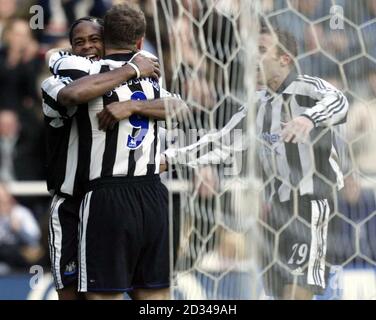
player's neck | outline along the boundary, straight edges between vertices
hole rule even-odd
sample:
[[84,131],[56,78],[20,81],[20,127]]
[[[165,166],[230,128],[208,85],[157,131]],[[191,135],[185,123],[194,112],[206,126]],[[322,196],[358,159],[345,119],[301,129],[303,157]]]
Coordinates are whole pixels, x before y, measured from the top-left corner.
[[116,54],[126,54],[137,51],[137,49],[136,48],[132,49],[131,48],[127,49],[115,49],[109,48],[105,50],[105,54],[106,56]]
[[268,88],[275,92],[277,91],[288,76],[290,71],[291,70],[281,70],[281,72],[280,72],[273,77],[273,78],[269,80],[267,84]]

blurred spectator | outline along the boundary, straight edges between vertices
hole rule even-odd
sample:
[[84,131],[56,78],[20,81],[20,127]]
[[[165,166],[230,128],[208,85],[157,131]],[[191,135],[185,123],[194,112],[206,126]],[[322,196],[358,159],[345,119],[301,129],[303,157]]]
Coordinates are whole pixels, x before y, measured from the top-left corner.
[[41,258],[43,253],[39,243],[41,235],[40,229],[31,211],[25,207],[19,205],[6,189],[4,185],[0,184],[0,257],[1,271],[4,272],[8,271],[12,268],[19,269],[23,269],[35,263]]
[[361,57],[345,65],[344,64],[344,69],[346,77],[348,81],[348,86],[350,90],[363,100],[367,101],[375,99],[376,87],[373,79],[376,72],[376,63],[372,61],[365,57]]
[[370,100],[372,100],[376,98],[376,68],[374,68],[369,72],[368,79],[369,85],[370,87],[369,96],[368,96]]
[[0,111],[0,156],[1,154],[0,163],[0,181],[11,181],[15,180],[14,160],[15,148],[19,135],[20,126],[17,114],[12,111],[5,111]]
[[177,286],[176,299],[209,299],[221,300],[250,299],[255,298],[255,294],[258,294],[260,290],[259,285],[252,276],[252,262],[247,251],[247,239],[245,234],[238,232],[232,232],[220,227],[217,232],[211,236],[216,240],[209,239],[209,242],[215,242],[215,245],[210,248],[206,248],[202,254],[198,257],[197,264],[198,271],[193,272],[189,274],[179,277]]
[[[292,0],[291,5],[294,9],[271,17],[269,20],[274,27],[291,32],[297,38],[299,51],[299,55],[320,49],[331,55],[332,58],[341,61],[349,58],[361,52],[360,41],[358,37],[357,30],[345,23],[345,30],[332,30],[329,24],[331,20],[330,11],[332,4],[330,1],[316,0]],[[338,65],[335,61],[330,60],[321,54],[316,54],[304,58],[303,72],[323,77],[337,73]],[[324,21],[312,25],[312,21],[327,17],[328,18]],[[306,70],[308,64],[312,70]],[[318,69],[322,72],[311,72]],[[299,14],[304,15],[303,19]],[[311,20],[309,23],[306,19]]]
[[[173,21],[173,30],[172,37],[170,40],[174,47],[179,47],[180,54],[172,56],[173,61],[171,62],[179,71],[179,87],[183,99],[187,101],[193,106],[211,108],[215,103],[213,85],[211,88],[209,83],[208,76],[215,76],[216,65],[210,59],[203,59],[203,53],[199,44],[196,40],[198,36],[195,30],[191,28],[191,23],[187,16],[183,15]],[[210,83],[214,84],[215,82],[213,79]],[[215,80],[219,82],[219,77]],[[200,64],[196,63],[200,60]],[[211,70],[212,74],[208,74]]]
[[352,153],[354,169],[362,175],[370,178],[374,180],[374,187],[376,187],[376,147],[375,149],[376,141],[376,104],[374,103],[368,106],[361,103],[355,103],[350,109],[347,122],[347,139],[350,144],[350,148]]
[[321,0],[291,0],[290,2],[292,7],[309,19],[309,20],[314,21],[323,17],[328,16],[330,12],[330,8],[332,5],[331,1]]
[[336,74],[332,73],[334,74],[328,74],[327,76],[323,77],[324,79],[325,80],[341,91],[345,91],[345,89],[340,73]]
[[[360,252],[368,258],[376,262],[376,246],[375,242],[376,236],[376,217],[369,219],[369,218],[376,210],[376,203],[375,188],[362,187],[358,174],[353,174],[345,179],[345,186],[339,197],[338,208],[339,212],[359,226],[363,222],[367,219],[369,220],[360,226],[358,236],[355,235],[355,230],[347,223],[338,221],[333,224],[335,232],[333,236],[337,236],[336,246],[334,250],[337,259],[342,256],[348,259],[351,255],[351,252],[355,252],[357,246],[356,242],[358,242]],[[351,262],[356,266],[363,266],[365,260],[358,257]]]
[[25,180],[41,180],[44,176],[43,158],[44,142],[42,136],[43,132],[36,122],[33,123],[33,117],[30,115],[26,115],[29,126],[22,125],[16,112],[11,110],[2,110],[0,113],[0,180],[4,181]]
[[266,0],[261,2],[262,7],[262,11],[265,13],[268,13],[286,8],[287,6],[286,0]]
[[[332,29],[330,26],[331,21],[328,17],[328,19],[314,26],[314,31],[319,42],[321,48],[331,55],[334,58],[340,61],[348,59],[356,55],[361,53],[360,41],[358,35],[357,29],[354,28],[345,22],[344,29]],[[317,45],[311,45],[315,42],[315,38],[306,38],[307,47],[311,47],[314,49]],[[309,34],[312,36],[314,34]]]
[[76,19],[87,16],[103,17],[106,11],[111,5],[110,1],[106,0],[38,0],[38,4],[44,8],[44,18],[46,26],[47,26],[43,41],[50,41],[48,36],[60,36],[64,35],[69,27]]
[[[374,103],[369,105],[357,102],[351,106],[348,116],[345,138],[349,145],[350,153],[350,173],[345,180],[344,189],[340,192],[338,200],[338,211],[360,227],[357,236],[354,227],[340,217],[336,217],[329,226],[330,230],[328,234],[330,235],[331,239],[328,243],[328,249],[333,260],[331,262],[335,264],[342,264],[352,256],[355,252],[364,254],[367,258],[376,260],[376,248],[374,240],[376,236],[376,217],[370,219],[369,217],[376,211],[376,199],[375,195],[376,181],[376,151],[374,147],[376,143],[376,106]],[[350,262],[352,266],[363,266],[367,265],[363,258],[358,256]],[[356,252],[358,247],[361,252]],[[367,223],[362,223],[367,219]]]
[[370,20],[374,19],[376,16],[376,2],[373,0],[364,0],[350,1],[346,0],[346,1],[342,0],[341,2],[344,6],[345,16],[358,25],[364,24]]
[[376,37],[374,36],[376,33],[376,21],[374,21],[374,22],[365,26],[361,29],[362,32],[363,42],[367,52],[369,54],[375,59],[376,59]]
[[[312,26],[306,19],[313,21],[329,15],[331,3],[321,0],[291,0],[291,6],[296,10],[290,10],[274,16],[269,19],[273,27],[290,32],[296,37],[298,44],[298,52],[301,54],[313,50],[317,48],[317,44],[313,35],[313,30]],[[303,15],[305,18],[304,20],[299,14]],[[306,39],[309,39],[308,43]]]
[[[0,39],[3,32],[3,30],[9,19],[11,18],[15,15],[17,7],[17,0],[0,0]],[[2,41],[1,44],[2,46]]]
[[0,50],[0,100],[3,106],[5,105],[19,111],[24,108],[30,108],[36,105],[38,97],[36,82],[36,78],[39,71],[40,62],[37,56],[39,45],[33,38],[27,21],[19,19],[15,19],[8,22],[3,31],[3,40],[4,46]]
[[308,74],[319,77],[324,78],[331,78],[335,77],[340,79],[340,70],[338,64],[320,52],[305,57],[299,60],[299,65],[301,69],[301,74]]
[[156,39],[156,31],[154,25],[154,9],[153,2],[149,0],[146,0],[142,1],[138,1],[141,9],[142,9],[145,14],[145,16],[147,27],[145,39],[144,44],[144,50],[148,51],[152,53],[157,56],[158,56]]
[[[293,34],[297,41],[298,47],[298,51],[299,55],[307,52],[312,50],[312,46],[307,47],[305,38],[309,37],[311,38],[310,34],[312,33],[312,26],[304,20],[293,11],[291,9],[290,11],[284,12],[275,16],[272,16],[269,21],[273,27],[278,29],[287,31]],[[315,43],[312,44],[315,46]]]

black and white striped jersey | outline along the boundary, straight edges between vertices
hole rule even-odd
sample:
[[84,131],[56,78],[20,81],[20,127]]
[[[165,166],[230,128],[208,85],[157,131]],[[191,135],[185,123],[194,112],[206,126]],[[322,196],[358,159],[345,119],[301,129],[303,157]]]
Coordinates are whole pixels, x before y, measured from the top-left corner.
[[[343,184],[343,176],[339,166],[338,155],[334,139],[332,127],[345,122],[348,110],[348,102],[345,96],[333,86],[320,78],[303,75],[299,75],[293,70],[274,95],[268,94],[260,101],[257,112],[257,132],[260,147],[258,154],[263,170],[264,180],[268,182],[271,192],[269,196],[278,191],[280,201],[286,201],[290,199],[292,189],[297,190],[300,195],[313,195],[317,197],[326,196],[337,188],[341,188]],[[310,133],[311,143],[284,143],[281,138],[282,125],[301,115],[306,116],[313,122],[315,127]]]
[[78,134],[77,123],[75,117],[77,107],[67,108],[60,105],[57,101],[57,95],[59,91],[72,81],[71,79],[57,76],[53,76],[43,81],[41,86],[43,103],[43,108],[46,130],[47,154],[47,186],[51,194],[57,193],[63,195],[73,195],[79,192],[76,180],[76,171],[78,160]]
[[[160,161],[160,141],[158,131],[158,124],[156,120],[134,115],[117,123],[113,130],[101,131],[98,127],[97,113],[111,103],[120,101],[153,99],[171,96],[171,94],[161,88],[158,82],[150,78],[143,78],[129,80],[103,96],[91,101],[86,105],[79,106],[76,115],[78,127],[79,139],[78,164],[77,171],[82,183],[104,177],[125,176],[131,177],[158,174]],[[117,54],[105,57],[102,61],[92,61],[86,58],[79,57],[66,54],[59,57],[51,57],[51,70],[57,75],[74,80],[86,75],[106,72],[122,66],[133,57],[134,53],[129,54]]]

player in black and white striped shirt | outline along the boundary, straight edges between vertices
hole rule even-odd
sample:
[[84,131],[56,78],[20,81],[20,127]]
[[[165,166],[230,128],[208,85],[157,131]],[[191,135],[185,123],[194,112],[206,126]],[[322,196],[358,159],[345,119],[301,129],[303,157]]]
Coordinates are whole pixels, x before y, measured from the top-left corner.
[[[77,112],[77,120],[80,139],[78,174],[87,188],[87,193],[82,205],[80,239],[80,270],[79,291],[88,293],[89,298],[103,298],[111,293],[111,298],[121,298],[120,292],[129,291],[133,298],[165,297],[168,293],[169,279],[169,266],[167,200],[167,191],[159,179],[159,144],[158,125],[156,119],[143,117],[144,108],[139,108],[139,115],[133,115],[115,124],[112,130],[102,131],[100,127],[114,103],[118,101],[152,99],[169,96],[152,77],[131,80],[109,92],[102,97],[91,101],[85,106],[79,106]],[[105,20],[105,36],[107,56],[97,64],[81,58],[66,55],[55,60],[52,69],[56,74],[74,79],[83,75],[103,73],[120,67],[134,56],[134,49],[141,46],[145,27],[138,27],[137,23],[144,20],[143,13],[130,5],[120,5],[112,8],[107,14]]]
[[[44,81],[42,85],[43,107],[47,131],[48,177],[48,189],[54,196],[51,209],[49,238],[52,270],[60,299],[77,299],[77,246],[79,215],[78,211],[82,195],[82,191],[76,171],[78,163],[78,140],[77,121],[75,115],[77,108],[76,104],[84,103],[91,99],[104,93],[136,75],[135,71],[131,66],[126,66],[107,73],[84,78],[73,82],[71,78],[54,76]],[[94,56],[99,57],[103,54],[102,43],[102,28],[99,19],[88,17],[77,20],[71,29],[70,36],[73,53],[84,56]],[[111,110],[116,111],[116,116],[108,118],[113,121],[131,112],[137,113],[141,108],[150,115],[159,115],[164,113],[165,103],[162,99],[151,101],[130,101],[123,103],[114,103]],[[139,54],[133,61],[138,67],[143,75],[159,76],[158,65],[155,60]],[[172,102],[181,102],[175,99],[168,99]],[[64,53],[55,53],[60,57]],[[112,124],[110,122],[103,125]]]
[[[259,105],[257,113],[257,132],[260,144],[258,153],[266,186],[266,201],[270,202],[271,210],[266,217],[266,221],[275,233],[266,232],[265,267],[277,258],[284,266],[274,262],[265,275],[266,294],[281,298],[310,299],[314,293],[321,294],[326,287],[328,271],[325,265],[329,216],[334,210],[333,195],[336,190],[342,187],[342,173],[340,169],[337,150],[333,136],[332,127],[345,122],[348,109],[348,101],[340,91],[327,82],[319,78],[298,74],[294,65],[294,58],[297,54],[296,42],[293,36],[287,32],[276,30],[274,35],[264,27],[261,32],[259,45],[261,78],[269,91]],[[278,249],[278,257],[274,255],[276,245]],[[275,235],[284,227],[282,234]]]

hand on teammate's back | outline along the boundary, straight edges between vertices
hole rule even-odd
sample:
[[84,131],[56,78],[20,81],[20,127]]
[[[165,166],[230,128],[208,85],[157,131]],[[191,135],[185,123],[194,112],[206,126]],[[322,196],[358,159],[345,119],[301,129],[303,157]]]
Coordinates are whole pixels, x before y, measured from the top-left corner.
[[283,127],[281,135],[284,142],[289,143],[289,142],[296,143],[307,143],[309,140],[309,135],[310,131],[314,128],[313,122],[305,116],[299,116],[292,120],[287,123],[282,123]]
[[[116,102],[112,103],[104,108],[101,112],[97,113],[97,116],[99,125],[99,129],[105,131],[109,129],[113,129],[116,123],[124,119],[128,118],[134,113],[135,101],[124,101],[122,102]],[[140,77],[150,77],[159,80],[161,74],[160,69],[160,65],[158,59],[150,57],[143,56],[141,52],[140,54],[135,55],[131,62],[136,65],[139,69],[140,73]]]
[[141,52],[141,54],[137,54],[131,61],[132,63],[136,64],[140,71],[141,78],[142,77],[150,77],[159,80],[159,79],[161,75],[160,69],[160,65],[158,59],[144,56]]
[[130,101],[116,102],[112,103],[105,107],[101,112],[97,113],[97,116],[99,125],[99,129],[105,131],[109,129],[113,129],[116,123],[124,119],[129,118],[133,114],[134,110],[134,105],[136,102],[132,100],[128,100]]

